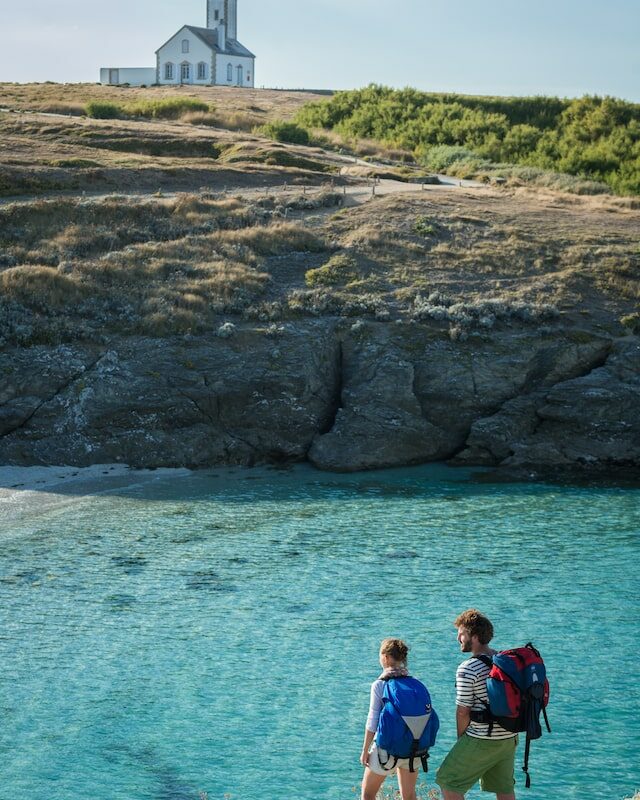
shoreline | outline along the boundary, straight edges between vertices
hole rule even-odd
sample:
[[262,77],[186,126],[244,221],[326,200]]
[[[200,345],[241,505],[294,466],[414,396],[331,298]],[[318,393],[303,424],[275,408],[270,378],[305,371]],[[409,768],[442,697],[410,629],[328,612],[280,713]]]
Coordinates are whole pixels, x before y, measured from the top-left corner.
[[0,465],[0,517],[5,524],[30,516],[38,515],[83,501],[89,497],[107,493],[123,488],[151,482],[174,475],[178,477],[190,475],[192,471],[186,468],[166,469],[134,469],[122,464],[99,464],[87,467],[53,466],[10,466]]
[[252,466],[230,465],[213,465],[199,469],[190,469],[185,467],[140,469],[124,464],[100,464],[84,467],[62,466],[18,466],[0,465],[0,518],[5,525],[0,526],[0,534],[6,524],[82,502],[91,497],[149,484],[169,478],[178,478],[215,472],[218,479],[221,471],[228,471],[230,477],[240,471],[244,473],[254,473],[263,470],[288,471],[300,466],[312,469],[319,477],[344,476],[366,480],[377,474],[390,471],[445,467],[452,470],[469,473],[465,479],[472,483],[488,485],[520,483],[581,488],[631,490],[640,488],[640,473],[632,470],[612,470],[593,472],[577,470],[510,470],[437,462],[347,473],[335,473],[317,469],[310,461],[277,466],[265,464]]

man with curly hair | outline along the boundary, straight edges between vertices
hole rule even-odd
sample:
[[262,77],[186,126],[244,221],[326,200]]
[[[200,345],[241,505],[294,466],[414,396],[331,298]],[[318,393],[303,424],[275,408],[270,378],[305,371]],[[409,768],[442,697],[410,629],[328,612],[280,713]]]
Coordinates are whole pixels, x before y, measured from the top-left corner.
[[438,770],[436,780],[443,792],[444,800],[464,800],[464,796],[479,780],[483,791],[495,793],[498,800],[515,800],[514,787],[514,765],[517,742],[517,735],[506,730],[496,723],[492,725],[474,720],[474,714],[480,714],[487,708],[488,702],[486,683],[490,668],[478,655],[494,655],[496,651],[489,646],[494,634],[492,622],[477,609],[469,609],[458,616],[454,622],[458,633],[457,638],[462,652],[471,654],[470,658],[461,663],[456,672],[456,718],[458,739]]

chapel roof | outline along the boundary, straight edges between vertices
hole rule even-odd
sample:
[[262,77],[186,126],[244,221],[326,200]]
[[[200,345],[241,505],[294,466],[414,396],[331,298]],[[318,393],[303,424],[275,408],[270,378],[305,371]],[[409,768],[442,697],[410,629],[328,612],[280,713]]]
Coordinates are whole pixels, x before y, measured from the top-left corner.
[[[217,30],[186,25],[179,30],[188,30],[198,37],[208,46],[217,53],[236,56],[255,58],[254,54],[236,40],[228,38],[226,40],[226,46],[224,50],[220,49],[217,43]],[[171,37],[170,41],[175,37]]]

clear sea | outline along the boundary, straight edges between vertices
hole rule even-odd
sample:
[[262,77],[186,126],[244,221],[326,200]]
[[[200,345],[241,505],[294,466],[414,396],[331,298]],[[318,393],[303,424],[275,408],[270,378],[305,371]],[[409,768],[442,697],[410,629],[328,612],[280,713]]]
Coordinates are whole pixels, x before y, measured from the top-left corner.
[[476,606],[492,617],[497,631],[495,647],[510,647],[533,641],[545,657],[551,684],[550,722],[554,731],[532,745],[532,790],[524,790],[520,749],[516,765],[519,796],[534,799],[622,800],[640,786],[640,697],[638,687],[638,573],[640,569],[640,489],[487,482],[482,472],[432,466],[348,476],[323,474],[306,467],[284,470],[213,470],[72,496],[66,505],[26,513],[0,524],[0,799],[9,800],[198,800],[204,792],[210,800],[351,800],[362,776],[359,757],[371,681],[378,676],[377,651],[381,638],[396,634],[411,643],[411,671],[428,684],[443,725],[431,761],[436,768],[454,740],[454,672],[461,658],[451,620],[463,609]]

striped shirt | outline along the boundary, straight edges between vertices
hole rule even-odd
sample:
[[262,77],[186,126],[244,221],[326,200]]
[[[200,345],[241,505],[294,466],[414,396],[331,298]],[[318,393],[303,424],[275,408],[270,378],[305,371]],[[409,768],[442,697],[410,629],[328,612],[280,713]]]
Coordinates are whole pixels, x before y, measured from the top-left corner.
[[[478,658],[472,657],[459,665],[456,675],[456,704],[468,708],[474,711],[485,711],[488,700],[486,685],[486,681],[491,668]],[[494,722],[491,737],[488,736],[489,724],[471,721],[465,733],[474,738],[498,740],[510,738],[517,735],[506,730]]]

